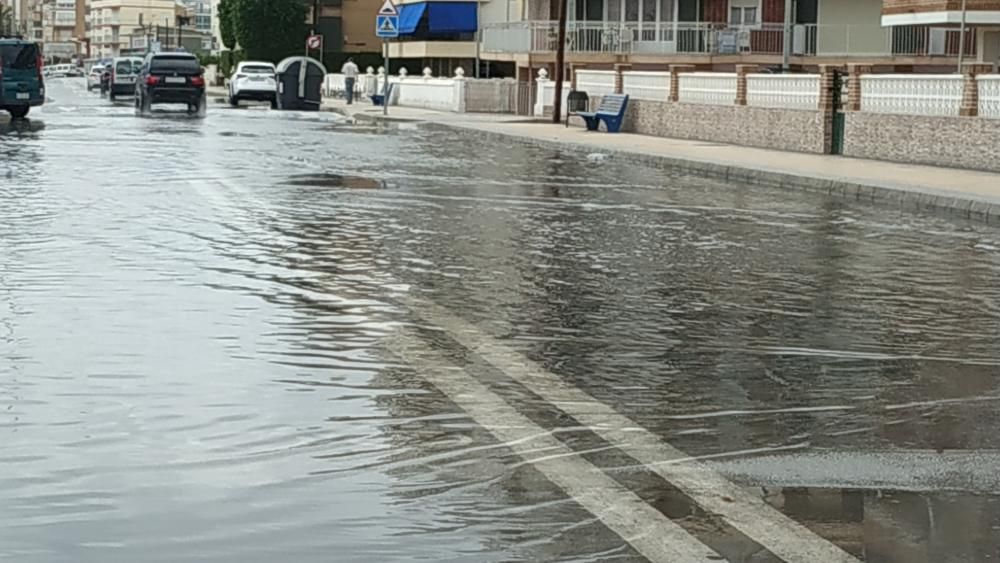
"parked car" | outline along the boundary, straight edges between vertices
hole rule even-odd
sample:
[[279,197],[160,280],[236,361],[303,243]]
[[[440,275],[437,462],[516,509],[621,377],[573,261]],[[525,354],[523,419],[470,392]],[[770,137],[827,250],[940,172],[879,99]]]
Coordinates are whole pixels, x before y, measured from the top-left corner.
[[91,91],[95,89],[100,88],[102,75],[105,67],[101,64],[95,64],[91,69],[87,77],[87,90]]
[[45,91],[43,75],[43,65],[40,48],[36,43],[20,39],[0,37],[0,110],[6,110],[14,118],[19,119],[27,115],[32,107],[43,105],[45,98]]
[[135,86],[135,106],[138,114],[148,114],[153,104],[186,104],[189,113],[204,114],[207,103],[203,70],[198,60],[194,55],[186,53],[150,53],[144,60]]
[[136,88],[136,80],[143,63],[143,59],[136,57],[120,57],[114,59],[110,67],[110,75],[108,81],[108,92],[109,100],[114,101],[119,96],[129,96],[134,95]]
[[230,104],[236,108],[241,100],[268,101],[274,109],[277,105],[277,86],[275,65],[269,62],[245,61],[239,64],[229,83],[229,91],[228,96]]

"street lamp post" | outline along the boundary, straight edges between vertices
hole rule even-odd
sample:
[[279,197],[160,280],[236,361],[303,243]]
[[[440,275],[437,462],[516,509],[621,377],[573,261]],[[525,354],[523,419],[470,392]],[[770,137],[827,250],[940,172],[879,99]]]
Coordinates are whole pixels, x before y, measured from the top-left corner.
[[557,124],[561,122],[561,117],[562,105],[561,100],[564,77],[563,72],[565,64],[565,54],[568,0],[559,0],[558,44],[556,53],[555,74],[554,72],[555,83],[553,113],[553,123]]
[[958,67],[957,69],[958,73],[962,73],[964,60],[965,50],[966,25],[967,17],[967,0],[962,0],[961,9],[960,40],[958,59]]
[[782,68],[786,73],[790,67],[790,59],[792,47],[792,22],[793,0],[785,0],[784,17],[783,50]]

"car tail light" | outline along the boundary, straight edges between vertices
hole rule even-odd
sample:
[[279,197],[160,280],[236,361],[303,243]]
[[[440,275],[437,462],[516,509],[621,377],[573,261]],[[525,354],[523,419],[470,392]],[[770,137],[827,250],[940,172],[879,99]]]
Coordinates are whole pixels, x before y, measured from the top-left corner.
[[200,87],[204,87],[205,83],[204,78],[201,76],[195,76],[190,79],[192,85],[195,86]]
[[236,80],[246,78],[246,75],[242,74],[236,74],[235,77]]
[[146,84],[150,86],[156,85],[160,82],[160,78],[156,76],[149,76],[148,78],[147,76]]
[[44,62],[40,52],[36,54],[36,64],[38,80],[43,82],[43,68]]

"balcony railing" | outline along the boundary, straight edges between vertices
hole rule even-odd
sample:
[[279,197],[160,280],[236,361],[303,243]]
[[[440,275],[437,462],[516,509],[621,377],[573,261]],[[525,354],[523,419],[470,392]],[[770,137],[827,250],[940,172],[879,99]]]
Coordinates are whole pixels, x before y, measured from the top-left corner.
[[[567,24],[566,53],[629,55],[668,55],[672,54],[711,55],[741,54],[779,56],[783,53],[785,29],[782,24],[766,24],[748,27],[736,27],[714,23],[641,23],[571,22]],[[959,30],[924,26],[886,28],[876,25],[836,25],[810,24],[792,26],[791,47],[793,56],[882,57],[956,57],[960,49]],[[553,53],[558,45],[557,21],[527,21],[487,25],[482,32],[482,51],[505,53]],[[965,54],[976,55],[976,30],[967,30]]]

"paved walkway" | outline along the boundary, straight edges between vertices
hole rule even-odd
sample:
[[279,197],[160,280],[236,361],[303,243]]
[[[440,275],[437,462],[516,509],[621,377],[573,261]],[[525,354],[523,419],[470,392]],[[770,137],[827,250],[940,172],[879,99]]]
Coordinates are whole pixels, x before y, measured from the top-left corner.
[[[498,135],[511,136],[546,145],[553,144],[588,152],[603,152],[692,170],[737,181],[774,184],[823,191],[854,198],[895,203],[911,208],[926,209],[939,208],[990,221],[1000,221],[1000,174],[975,171],[744,147],[709,142],[672,139],[632,134],[587,133],[582,127],[569,127],[517,116],[488,114],[459,114],[411,108],[390,107],[389,119],[429,122]],[[357,119],[382,119],[382,110],[365,103],[348,106],[341,100],[324,101],[324,109],[336,111]]]

